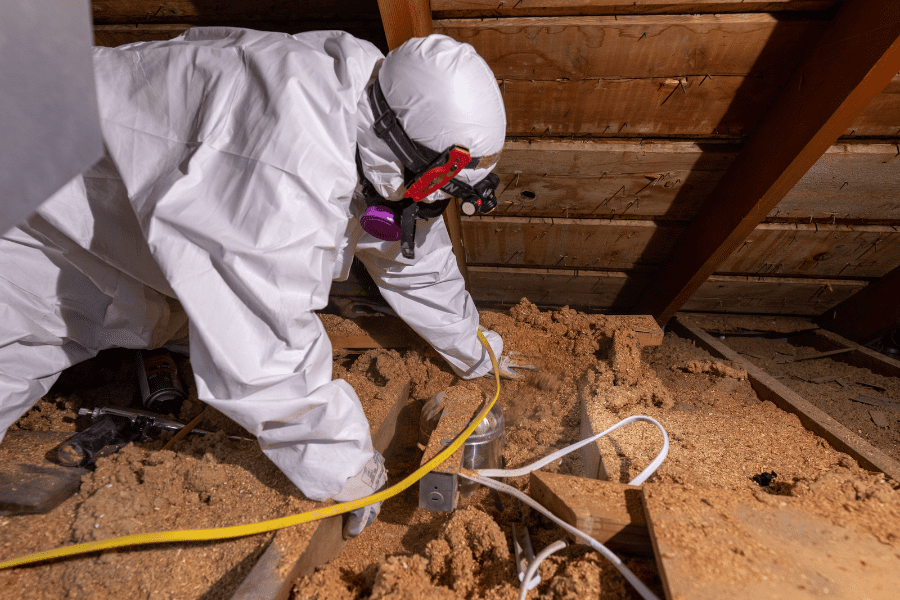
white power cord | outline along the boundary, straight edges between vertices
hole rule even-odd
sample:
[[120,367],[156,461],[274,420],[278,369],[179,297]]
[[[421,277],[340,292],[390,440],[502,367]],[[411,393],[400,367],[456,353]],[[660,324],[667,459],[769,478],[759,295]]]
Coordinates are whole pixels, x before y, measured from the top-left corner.
[[[471,476],[461,472],[459,476],[511,495],[540,512],[572,535],[583,540],[609,560],[638,592],[644,600],[660,600],[657,596],[638,579],[617,556],[597,540],[554,515],[550,511],[527,495],[515,488],[489,477],[511,477],[525,475],[628,424],[638,421],[651,422],[659,428],[663,436],[663,447],[655,459],[631,481],[628,485],[640,485],[654,473],[666,458],[669,447],[669,439],[661,424],[651,417],[640,415],[626,418],[603,432],[571,445],[525,467],[513,470],[497,469],[477,470],[478,476]],[[523,584],[520,590],[520,600],[524,600],[528,590],[525,585],[536,572],[541,562],[553,552],[565,547],[565,542],[557,542],[544,549],[534,560],[523,579]]]
[[555,552],[568,546],[568,541],[561,539],[549,545],[537,555],[528,568],[524,575],[523,581],[520,588],[519,600],[526,600],[528,591],[531,589],[529,582],[531,582],[535,576],[542,561]]
[[588,535],[555,516],[544,507],[519,490],[508,485],[486,477],[472,476],[460,472],[459,476],[514,496],[526,504],[537,510],[575,537],[581,538],[610,561],[635,588],[644,600],[658,600],[660,599],[636,577],[618,557],[602,544]]
[[478,470],[479,475],[487,477],[513,477],[526,475],[560,458],[565,455],[586,445],[626,425],[639,421],[649,422],[658,427],[663,436],[663,447],[657,456],[648,466],[629,482],[629,485],[640,485],[654,473],[666,458],[669,448],[669,440],[666,432],[658,421],[648,416],[636,415],[623,420],[604,431],[555,452],[531,464],[521,468],[508,470],[502,469],[486,469]]

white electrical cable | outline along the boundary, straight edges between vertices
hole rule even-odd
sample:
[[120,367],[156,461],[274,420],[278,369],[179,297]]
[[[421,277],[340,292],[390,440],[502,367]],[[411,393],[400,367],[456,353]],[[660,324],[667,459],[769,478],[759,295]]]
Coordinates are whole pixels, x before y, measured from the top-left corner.
[[[640,485],[654,473],[666,458],[669,447],[668,435],[659,422],[652,418],[642,415],[636,415],[623,420],[602,432],[557,451],[542,459],[522,468],[513,470],[497,469],[484,469],[476,471],[479,475],[471,476],[461,472],[460,476],[514,496],[546,516],[572,535],[584,540],[593,548],[609,560],[635,588],[644,600],[659,600],[657,596],[634,575],[615,554],[595,539],[555,516],[547,509],[522,492],[517,489],[489,478],[490,477],[512,477],[525,475],[624,426],[637,421],[647,421],[657,426],[663,435],[663,447],[654,460],[634,478],[630,481],[628,485]],[[520,590],[520,600],[524,600],[527,590],[524,584],[533,576],[542,560],[560,548],[556,547],[548,552],[549,548],[556,546],[558,542],[543,550],[529,567]]]
[[669,448],[669,440],[666,432],[658,421],[648,416],[638,415],[626,418],[603,432],[590,437],[557,451],[542,459],[522,468],[509,470],[501,469],[486,469],[478,470],[479,475],[487,477],[512,477],[525,475],[546,465],[577,449],[582,447],[624,426],[637,421],[645,421],[655,424],[663,434],[663,447],[659,454],[648,466],[629,482],[629,485],[640,485],[654,473],[666,458]]
[[525,573],[520,589],[519,600],[526,600],[527,594],[531,588],[529,584],[535,576],[542,561],[553,553],[568,546],[567,540],[561,539],[549,545],[536,556]]
[[491,488],[511,494],[526,504],[537,510],[575,537],[583,539],[594,549],[599,552],[611,562],[638,592],[644,600],[658,600],[660,599],[628,569],[616,555],[595,539],[555,516],[551,512],[522,492],[515,488],[486,477],[472,476],[460,472],[458,476],[474,481]]

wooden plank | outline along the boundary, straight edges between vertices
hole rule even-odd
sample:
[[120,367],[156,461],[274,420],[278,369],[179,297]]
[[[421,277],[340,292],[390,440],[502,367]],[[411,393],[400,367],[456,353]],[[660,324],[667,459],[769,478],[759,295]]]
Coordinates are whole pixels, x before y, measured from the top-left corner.
[[[900,216],[900,204],[897,200],[895,189],[900,188],[900,146],[895,143],[873,142],[855,142],[844,139],[831,146],[769,214],[769,219],[800,219],[817,221],[844,220],[864,220],[869,224],[896,224]],[[896,77],[891,85],[899,81]]]
[[754,273],[764,275],[774,274],[792,276],[875,278],[883,276],[900,263],[900,233],[892,226],[843,225],[796,223],[762,223],[749,233],[744,242],[715,270],[719,274]]
[[814,316],[845,299],[865,286],[866,282],[857,280],[807,279],[781,277],[712,275],[683,306],[684,311],[732,313],[771,314]]
[[594,15],[664,14],[734,13],[826,10],[835,7],[841,0],[643,0],[527,0],[504,2],[496,0],[432,0],[430,5],[435,19],[474,17]]
[[843,348],[853,348],[854,352],[836,357],[835,359],[861,368],[865,368],[875,373],[888,377],[900,377],[900,361],[894,359],[856,343],[830,331],[820,329],[798,338],[791,338],[790,341],[798,345],[809,345],[819,350],[824,351]]
[[[636,303],[649,278],[646,273],[627,273],[619,271],[588,271],[569,269],[550,269],[471,266],[470,272],[472,276],[473,296],[476,302],[498,306],[512,306],[524,297],[541,306],[571,306],[586,310],[627,309]],[[685,310],[704,312],[772,314],[818,315],[864,287],[867,282],[853,280],[805,279],[770,277],[727,276],[713,275],[685,306]]]
[[605,139],[561,140],[511,138],[507,140],[496,170],[500,179],[498,216],[580,217],[655,216],[663,220],[687,220],[694,214],[739,150],[737,144],[720,142],[682,142]]
[[[624,78],[608,78],[584,80],[500,80],[507,116],[507,135],[515,136],[698,137],[726,139],[740,139],[756,127],[767,107],[773,103],[784,83],[758,77],[687,75],[681,77],[628,79]],[[900,94],[887,91],[873,101],[873,108],[861,110],[858,116],[848,121],[839,134],[878,137],[895,137],[900,126]]]
[[488,63],[499,80],[538,80],[659,77],[668,78],[690,75],[767,77],[779,84],[787,79],[807,49],[819,38],[827,23],[823,20],[781,20],[770,14],[729,14],[725,15],[677,15],[488,19],[465,19],[434,22],[435,31],[471,44]]
[[778,93],[778,83],[766,79],[738,76],[720,76],[710,79],[703,76],[687,75],[679,78],[645,78],[635,79],[607,78],[595,80],[551,81],[503,80],[501,84],[507,115],[507,134],[513,136],[596,136],[639,137],[644,136],[741,138],[743,131],[751,131]]
[[468,255],[461,220],[461,213],[458,199],[453,198],[450,204],[443,214],[443,219],[450,237],[457,265],[464,280],[466,289],[470,291],[470,280],[468,270]]
[[797,415],[804,427],[826,440],[837,450],[853,457],[864,468],[884,473],[893,479],[900,480],[900,463],[875,448],[799,395],[767,374],[762,369],[747,361],[740,355],[692,324],[689,319],[683,316],[677,316],[672,321],[672,329],[677,333],[692,340],[716,357],[736,362],[743,369],[747,371],[749,380],[753,388],[761,399],[770,401],[783,410]]
[[301,3],[290,0],[266,0],[262,2],[243,2],[239,1],[209,2],[194,0],[91,0],[93,19],[95,24],[140,23],[150,24],[168,22],[218,24],[233,22],[274,21],[305,21],[346,20],[349,14],[355,19],[372,19],[380,21],[380,15],[376,3],[366,0],[344,0],[338,3],[331,0],[307,0]]
[[[646,484],[642,489],[645,511],[666,598],[670,600],[744,598],[811,600],[824,596],[846,600],[853,598],[890,598],[900,563],[900,557],[885,551],[885,546],[871,531],[838,524],[838,518],[819,516],[808,510],[800,499],[757,492],[681,486],[677,484]],[[863,565],[865,576],[856,568],[847,568],[851,565]],[[702,544],[702,552],[698,554],[698,544]]]
[[[498,216],[463,217],[463,230],[469,264],[477,265],[588,268],[626,271],[648,269],[662,262],[686,229],[682,224],[663,221],[582,218],[578,219],[507,216],[502,211]],[[900,262],[900,232],[889,226],[859,226],[778,223],[759,225],[744,242],[720,267],[718,274],[737,275],[762,275],[862,278],[880,277]],[[639,202],[631,197],[630,204]]]
[[634,332],[637,339],[642,347],[654,346],[658,346],[662,344],[664,336],[664,332],[650,315],[610,315],[607,317],[619,322],[621,326],[627,326]]
[[[288,535],[284,536],[284,547],[278,533],[232,597],[235,600],[257,600],[262,598],[274,600],[285,600],[289,597],[294,580],[303,576],[312,575],[315,569],[336,557],[345,545],[342,530],[343,516],[339,515],[319,521],[318,527],[304,550],[289,568],[283,564],[293,553]],[[410,384],[406,383],[399,391],[395,401],[387,414],[378,426],[372,425],[372,437],[373,447],[380,452],[385,452],[394,437],[400,413],[408,401]]]
[[[637,312],[654,314],[661,322],[667,321],[729,256],[836,140],[841,133],[856,120],[866,107],[900,71],[900,15],[894,0],[859,0],[844,4],[810,55],[793,76],[691,225],[654,280]],[[723,210],[719,200],[728,198],[728,210]],[[870,26],[875,21],[881,25],[875,29]]]
[[[540,217],[652,218],[656,220],[690,220],[708,197],[740,149],[740,145],[728,142],[597,139],[564,140],[509,138],[495,172],[500,176],[498,215]],[[826,153],[768,215],[768,219],[778,222],[801,222],[813,225],[838,224],[900,225],[900,207],[893,190],[900,187],[900,147],[893,143],[843,140],[828,149]]]
[[545,267],[602,268],[613,270],[627,270],[660,264],[683,230],[683,226],[660,224],[650,221],[639,221],[596,219],[548,219],[521,217],[468,217],[463,219],[463,228],[470,264],[516,265]]
[[821,316],[819,320],[820,325],[839,334],[857,341],[866,341],[896,324],[900,319],[900,265],[881,278]]
[[529,495],[559,518],[587,534],[614,551],[645,556],[653,556],[653,549],[647,528],[642,502],[640,487],[609,481],[536,471],[530,474]]
[[514,305],[523,297],[541,306],[571,306],[591,310],[630,306],[635,302],[641,289],[648,280],[646,275],[631,275],[620,272],[596,272],[565,269],[551,269],[484,267],[471,266],[469,271],[472,278],[472,294],[475,302],[497,305]]

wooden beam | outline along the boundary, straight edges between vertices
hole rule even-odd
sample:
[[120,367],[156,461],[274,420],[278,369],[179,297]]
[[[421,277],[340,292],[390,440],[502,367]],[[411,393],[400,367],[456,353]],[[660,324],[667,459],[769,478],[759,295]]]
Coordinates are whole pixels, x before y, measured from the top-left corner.
[[870,284],[820,317],[819,325],[849,339],[859,342],[865,342],[900,321],[900,265],[878,280]]
[[267,21],[272,22],[334,21],[367,20],[378,19],[379,15],[375,3],[368,0],[343,0],[339,3],[332,0],[306,0],[299,2],[292,0],[268,0],[262,5],[253,2],[237,1],[207,2],[195,0],[91,0],[93,20],[95,24],[158,23],[228,24]]
[[715,357],[732,361],[747,371],[749,380],[753,388],[761,399],[771,401],[783,410],[797,415],[804,427],[826,440],[837,450],[853,457],[865,469],[882,472],[895,480],[900,480],[900,463],[874,447],[798,394],[773,378],[757,366],[745,360],[742,356],[711,336],[682,316],[673,319],[672,328],[677,334],[691,339]]
[[413,37],[424,37],[433,33],[433,29],[430,5],[429,0],[377,0],[389,48],[392,50]]
[[662,323],[666,322],[734,251],[833,143],[900,71],[900,7],[895,0],[848,0],[843,5],[811,54],[792,77],[700,212],[660,270],[634,311],[652,314]]
[[[613,550],[645,556],[654,556],[641,499],[641,488],[617,482],[537,471],[530,473],[529,494],[553,514]],[[580,539],[575,543],[583,543]]]
[[[707,78],[703,75],[686,75],[682,77],[659,77],[630,79],[608,78],[572,80],[502,80],[501,85],[507,113],[507,134],[511,136],[550,136],[649,137],[697,137],[727,139],[740,139],[760,122],[767,107],[772,104],[788,80],[763,79],[742,75]],[[877,110],[867,110],[856,120],[850,119],[841,135],[890,137],[896,135],[900,103],[900,88],[875,98],[882,106]]]
[[[558,139],[508,138],[495,171],[500,178],[498,216],[549,218],[620,218],[623,213],[631,218],[687,222],[692,219],[736,157],[742,146],[734,142],[704,140],[700,141],[638,140],[608,138]],[[900,226],[900,202],[896,201],[896,189],[900,188],[900,150],[896,144],[883,141],[843,139],[832,146],[769,214],[767,220],[781,223],[794,222],[817,226],[834,224]],[[469,245],[470,261],[475,262],[472,252],[477,249]]]
[[[620,310],[636,303],[639,295],[649,282],[649,274],[617,271],[589,271],[569,269],[521,268],[471,266],[470,271],[472,277],[473,297],[477,303],[506,306],[515,305],[523,296],[539,306],[556,307],[567,305],[587,310],[613,309]],[[859,280],[825,279],[753,276],[728,276],[712,275],[685,306],[685,310],[702,312],[772,314],[816,316],[847,298],[865,286],[867,282]]]
[[749,75],[784,83],[798,65],[806,50],[814,45],[828,25],[828,20],[819,18],[785,20],[769,14],[735,14],[729,15],[679,15],[617,16],[443,20],[434,22],[434,30],[472,45],[488,63],[498,79],[547,81],[610,78],[676,78],[692,75],[716,77]]
[[[463,231],[468,249],[468,262],[473,266],[516,266],[615,270],[648,272],[663,262],[686,227],[680,223],[662,220],[540,218],[527,216],[506,216],[502,212],[500,216],[463,217]],[[889,226],[795,223],[761,223],[748,237],[744,244],[721,265],[716,274],[793,277],[879,278],[900,263],[900,232]],[[605,204],[629,209],[640,202],[635,198],[618,196]]]
[[661,14],[741,13],[794,11],[814,11],[830,9],[836,6],[841,0],[521,0],[514,2],[500,2],[496,0],[431,0],[431,7],[435,18],[550,16]]
[[[377,0],[381,14],[389,49],[393,50],[404,42],[414,37],[424,37],[434,32],[429,0]],[[449,234],[458,266],[465,282],[466,288],[470,289],[465,248],[461,232],[460,214],[457,203],[453,202],[451,206],[442,214]]]

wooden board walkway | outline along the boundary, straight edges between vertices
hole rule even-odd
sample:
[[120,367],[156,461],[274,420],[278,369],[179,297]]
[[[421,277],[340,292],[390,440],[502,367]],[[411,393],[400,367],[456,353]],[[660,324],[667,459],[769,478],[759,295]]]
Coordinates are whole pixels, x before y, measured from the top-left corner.
[[832,519],[825,519],[795,506],[795,498],[742,491],[696,488],[689,490],[673,484],[645,484],[642,489],[647,520],[667,600],[710,600],[722,598],[810,599],[822,597],[848,599],[864,598],[885,600],[895,597],[900,559],[873,535],[855,528],[835,525]]

